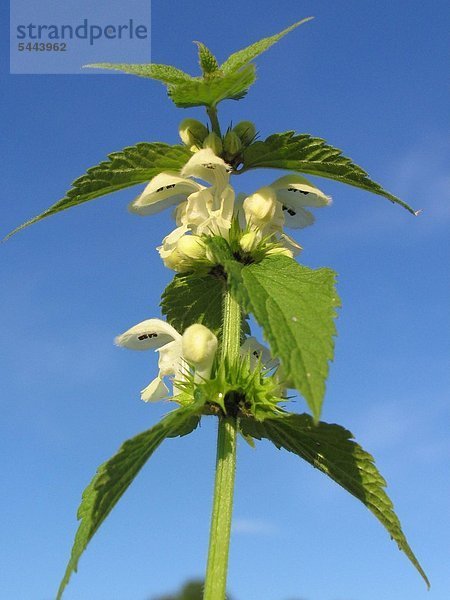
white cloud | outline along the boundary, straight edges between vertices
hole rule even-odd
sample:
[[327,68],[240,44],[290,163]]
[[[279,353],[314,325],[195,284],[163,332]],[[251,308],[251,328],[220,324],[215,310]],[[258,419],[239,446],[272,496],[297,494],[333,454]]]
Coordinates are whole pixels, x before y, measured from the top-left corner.
[[249,518],[235,518],[232,523],[232,532],[236,534],[263,535],[273,535],[278,533],[278,528],[271,522],[265,520]]

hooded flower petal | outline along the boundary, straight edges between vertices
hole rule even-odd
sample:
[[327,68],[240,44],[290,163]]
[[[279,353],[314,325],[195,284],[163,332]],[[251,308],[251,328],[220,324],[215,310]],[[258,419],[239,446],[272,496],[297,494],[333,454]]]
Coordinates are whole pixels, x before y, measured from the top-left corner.
[[129,210],[140,215],[150,215],[161,211],[168,207],[179,203],[186,200],[190,194],[205,187],[192,180],[181,177],[179,174],[171,172],[163,172],[154,177],[147,186],[139,197],[134,200],[129,206]]
[[215,155],[211,149],[207,148],[199,151],[192,156],[182,169],[181,174],[184,177],[189,176],[201,179],[210,183],[216,188],[220,194],[228,184],[231,168],[223,159]]
[[305,178],[299,175],[288,175],[278,179],[269,186],[276,192],[276,199],[281,203],[285,217],[286,226],[292,228],[302,228],[312,224],[314,221],[314,217],[312,213],[304,208],[305,206],[312,207],[321,207],[331,204],[331,198],[325,194]]
[[153,349],[157,350],[172,341],[181,339],[180,334],[169,324],[159,319],[148,319],[132,327],[128,330],[115,338],[116,345],[135,350],[144,350]]

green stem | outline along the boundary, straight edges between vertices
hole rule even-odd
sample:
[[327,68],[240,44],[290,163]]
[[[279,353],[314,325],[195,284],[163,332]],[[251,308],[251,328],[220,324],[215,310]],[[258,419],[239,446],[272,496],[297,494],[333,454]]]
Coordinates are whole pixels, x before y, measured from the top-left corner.
[[[237,419],[232,417],[219,416],[217,448],[216,470],[208,558],[203,600],[225,600],[229,549],[231,528],[235,473],[236,465]],[[240,344],[241,310],[239,305],[228,290],[224,298],[223,313],[223,331],[221,353],[222,360],[232,361],[238,356]]]
[[217,108],[214,106],[208,106],[206,110],[211,122],[212,131],[218,135],[220,138],[221,136],[221,132],[219,120],[218,121]]

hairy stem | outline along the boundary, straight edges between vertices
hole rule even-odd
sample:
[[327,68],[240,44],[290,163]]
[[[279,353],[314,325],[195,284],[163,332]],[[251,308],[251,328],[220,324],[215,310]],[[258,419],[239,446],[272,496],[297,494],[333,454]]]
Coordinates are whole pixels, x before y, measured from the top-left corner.
[[220,138],[221,136],[221,131],[217,113],[217,108],[214,106],[208,106],[206,110],[211,122],[212,131],[218,135]]
[[[226,585],[231,526],[236,461],[237,419],[233,417],[219,416],[217,448],[216,470],[208,558],[203,600],[225,600]],[[233,360],[239,353],[240,342],[241,310],[239,305],[228,290],[224,298],[223,311],[223,333],[221,351],[221,359]]]

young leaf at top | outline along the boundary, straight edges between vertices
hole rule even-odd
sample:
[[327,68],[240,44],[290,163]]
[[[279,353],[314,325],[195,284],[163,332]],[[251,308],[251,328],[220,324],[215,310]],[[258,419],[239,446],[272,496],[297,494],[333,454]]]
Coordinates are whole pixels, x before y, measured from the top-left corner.
[[219,68],[218,62],[216,58],[212,53],[203,43],[199,42],[194,42],[197,44],[198,48],[199,64],[201,68],[203,75],[206,76],[211,75],[217,72]]
[[400,522],[394,511],[392,503],[385,491],[386,483],[374,464],[374,459],[355,442],[351,433],[339,425],[319,422],[316,426],[309,415],[287,413],[268,418],[261,422],[249,419],[241,419],[240,425],[243,435],[259,439],[265,438],[269,440],[278,448],[283,448],[296,454],[327,475],[364,504],[375,516],[386,529],[419,572],[429,588],[429,581],[408,543],[402,530]]
[[279,33],[261,40],[233,54],[219,67],[217,60],[210,50],[202,42],[196,42],[199,50],[199,60],[202,71],[204,77],[193,77],[176,68],[169,65],[151,64],[130,64],[98,63],[86,65],[87,68],[96,68],[116,70],[129,74],[155,79],[167,84],[169,96],[177,106],[183,108],[199,106],[215,107],[221,101],[227,99],[239,100],[245,96],[250,86],[254,83],[256,78],[254,65],[249,63],[288,33],[300,25],[314,18],[308,17],[292,25]]
[[147,143],[143,142],[108,155],[109,159],[93,167],[89,168],[85,174],[74,181],[71,188],[64,197],[41,214],[33,218],[16,228],[5,237],[4,241],[20,230],[47,217],[72,207],[113,192],[148,181],[158,174],[166,170],[179,171],[193,154],[187,147],[180,145],[173,146],[162,143]]
[[233,73],[251,61],[269,48],[287,34],[299,26],[313,19],[313,17],[307,17],[297,22],[275,35],[262,39],[255,43],[230,55],[226,61],[220,67],[225,74]]
[[89,64],[84,66],[84,68],[115,70],[145,78],[149,78],[160,81],[166,84],[175,84],[194,79],[193,77],[179,69],[170,65],[158,64],[134,64],[112,63],[96,63],[94,64]]
[[241,172],[254,168],[268,168],[285,169],[319,176],[331,179],[381,195],[393,202],[402,206],[415,215],[419,213],[403,201],[385,190],[377,183],[371,180],[366,172],[348,158],[342,155],[342,151],[326,143],[323,139],[304,134],[295,135],[294,131],[287,132],[273,134],[263,141],[256,141],[245,149],[243,155]]
[[96,532],[146,462],[161,443],[167,438],[187,435],[198,426],[200,408],[197,403],[176,410],[168,414],[156,425],[150,429],[126,441],[115,455],[99,467],[96,474],[82,495],[82,501],[78,510],[78,518],[81,522],[77,531],[72,549],[71,556],[57,594],[57,600],[60,599],[72,573],[77,571],[78,560]]
[[162,295],[161,304],[162,311],[168,321],[181,335],[187,327],[196,323],[201,323],[218,335],[222,326],[222,303],[225,286],[225,280],[209,275],[189,274],[177,274],[171,283],[167,286]]
[[173,102],[179,107],[183,108],[199,106],[213,107],[223,100],[228,99],[239,100],[247,93],[248,89],[256,80],[255,69],[255,65],[249,64],[238,71],[225,75],[219,72],[212,77],[198,78],[168,86],[168,93]]

